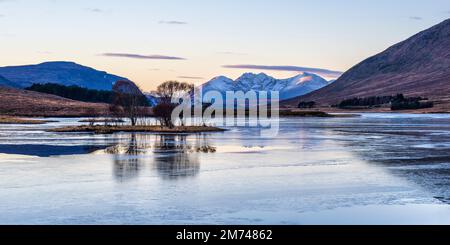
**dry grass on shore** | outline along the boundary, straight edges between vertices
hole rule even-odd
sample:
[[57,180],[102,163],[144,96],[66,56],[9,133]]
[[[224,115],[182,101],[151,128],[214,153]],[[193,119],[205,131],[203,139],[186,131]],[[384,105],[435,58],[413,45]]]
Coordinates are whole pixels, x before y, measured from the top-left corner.
[[0,124],[35,124],[33,125],[40,124],[44,124],[52,121],[41,120],[29,119],[5,116],[0,116]]
[[108,119],[86,119],[78,121],[81,123],[125,123],[125,121],[121,119],[110,119],[106,118]]

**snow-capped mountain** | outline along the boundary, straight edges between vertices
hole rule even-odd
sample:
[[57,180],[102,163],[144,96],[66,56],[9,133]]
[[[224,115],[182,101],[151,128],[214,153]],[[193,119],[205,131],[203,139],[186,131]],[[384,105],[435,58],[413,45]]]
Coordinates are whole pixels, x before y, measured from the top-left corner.
[[331,83],[319,76],[311,73],[303,73],[291,78],[285,79],[276,79],[263,73],[258,74],[250,73],[244,73],[242,76],[235,80],[222,76],[217,77],[201,86],[203,93],[211,91],[218,91],[224,94],[228,91],[241,91],[245,92],[254,91],[280,91],[280,100],[285,100],[308,94],[314,91],[323,88]]

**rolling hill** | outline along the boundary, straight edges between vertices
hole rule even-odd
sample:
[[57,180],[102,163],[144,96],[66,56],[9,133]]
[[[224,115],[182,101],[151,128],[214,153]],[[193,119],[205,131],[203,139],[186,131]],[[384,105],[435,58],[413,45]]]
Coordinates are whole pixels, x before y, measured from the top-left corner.
[[14,83],[1,76],[0,77],[0,86],[3,86],[14,87],[18,85]]
[[46,62],[36,65],[12,66],[4,67],[0,67],[0,75],[10,82],[9,84],[0,82],[1,84],[17,88],[25,88],[34,84],[53,83],[68,86],[74,85],[88,89],[103,90],[111,91],[114,83],[120,80],[129,80],[119,76],[113,75],[103,71],[99,71],[92,68],[80,65],[73,62]]
[[76,117],[81,116],[104,115],[108,114],[109,107],[107,104],[95,103],[86,103],[63,98],[57,96],[36,92],[0,86],[0,115],[23,116],[52,117],[67,117],[72,116]]
[[109,105],[102,103],[87,103],[69,99],[50,94],[24,90],[26,88],[34,84],[39,84],[52,83],[65,86],[70,86],[74,85],[83,88],[93,90],[101,90],[112,91],[114,85],[118,85],[117,82],[121,80],[120,84],[125,84],[129,87],[139,89],[134,83],[125,78],[113,75],[71,62],[46,62],[38,65],[0,67],[0,115],[25,116],[60,117],[79,116],[106,115],[109,113]]

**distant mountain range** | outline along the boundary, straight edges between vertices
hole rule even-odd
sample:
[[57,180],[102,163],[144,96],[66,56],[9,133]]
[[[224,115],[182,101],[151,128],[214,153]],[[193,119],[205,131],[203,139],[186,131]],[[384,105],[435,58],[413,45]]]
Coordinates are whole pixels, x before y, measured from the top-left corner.
[[286,79],[276,79],[263,73],[258,74],[250,73],[244,73],[242,76],[235,80],[222,76],[217,77],[206,83],[201,86],[204,94],[210,91],[217,91],[224,94],[228,91],[241,91],[245,92],[254,91],[276,91],[280,92],[280,99],[285,100],[310,93],[316,90],[324,87],[330,84],[330,82],[317,75],[309,73],[305,73]]
[[408,39],[391,47],[385,51],[379,54],[369,58],[358,64],[342,75],[337,81],[326,87],[304,96],[290,100],[285,102],[285,105],[296,106],[301,101],[314,101],[321,104],[328,105],[338,103],[345,99],[359,97],[393,95],[398,93],[402,93],[409,96],[419,96],[426,97],[441,104],[450,104],[450,19],[445,21],[429,29],[419,33]]
[[25,88],[37,83],[54,83],[67,86],[74,85],[85,88],[91,89],[111,91],[116,81],[129,79],[114,75],[113,75],[103,71],[99,71],[92,68],[83,66],[72,62],[47,62],[36,65],[14,66],[4,67],[0,67],[0,85],[2,85],[17,88]]
[[[138,90],[137,86],[126,78],[110,74],[71,62],[47,62],[36,65],[13,66],[5,67],[0,67],[0,85],[21,89],[29,87],[34,84],[54,83],[66,86],[75,85],[84,88],[91,89],[112,91],[114,87],[122,89],[131,89]],[[228,91],[241,91],[246,92],[253,91],[279,91],[281,100],[286,100],[307,94],[330,84],[331,83],[317,75],[309,73],[303,73],[294,77],[286,79],[276,79],[263,73],[258,74],[246,73],[235,80],[222,76],[217,77],[206,83],[201,86],[204,92],[213,91],[218,91],[224,94]],[[151,105],[156,105],[159,99],[153,94],[146,93],[146,95]],[[114,86],[118,81],[122,81],[121,86]]]

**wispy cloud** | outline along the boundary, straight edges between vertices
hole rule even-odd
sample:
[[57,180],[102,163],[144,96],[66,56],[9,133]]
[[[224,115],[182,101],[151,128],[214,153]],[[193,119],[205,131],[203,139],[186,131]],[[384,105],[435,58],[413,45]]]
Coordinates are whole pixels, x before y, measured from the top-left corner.
[[410,16],[409,19],[412,20],[423,20],[423,18],[419,16]]
[[49,51],[40,51],[37,53],[42,54],[49,55],[54,53],[50,51]]
[[15,37],[15,34],[7,33],[0,33],[0,37],[7,37],[5,38]]
[[139,59],[158,60],[186,60],[185,58],[179,57],[170,56],[160,55],[142,55],[138,54],[122,53],[103,53],[102,56],[111,57],[126,58]]
[[159,24],[177,25],[185,25],[189,23],[182,21],[170,20],[172,21],[170,21],[161,20],[160,22],[159,20]]
[[185,79],[206,79],[202,77],[191,76],[178,76],[178,78]]
[[86,8],[85,10],[90,12],[99,13],[103,12],[103,10],[99,8]]
[[218,54],[229,55],[238,55],[240,56],[245,55],[249,55],[246,53],[233,52],[229,51],[223,51],[221,52],[217,52]]
[[250,65],[246,64],[248,65],[225,65],[222,67],[226,68],[237,69],[258,70],[265,70],[286,71],[303,72],[314,73],[321,76],[332,77],[336,78],[337,77],[341,76],[343,73],[339,71],[336,71],[318,68],[301,67],[297,66],[278,66],[256,65]]

